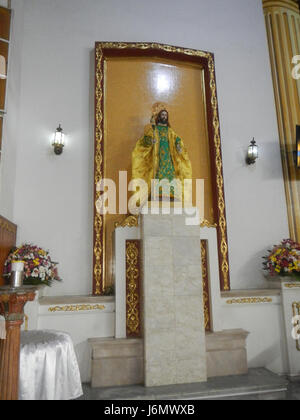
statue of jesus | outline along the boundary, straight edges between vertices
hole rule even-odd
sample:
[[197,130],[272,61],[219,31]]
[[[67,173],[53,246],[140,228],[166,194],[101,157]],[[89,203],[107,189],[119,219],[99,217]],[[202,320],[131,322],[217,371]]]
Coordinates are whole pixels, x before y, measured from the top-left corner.
[[[182,194],[185,179],[192,179],[192,167],[186,149],[182,140],[170,126],[169,117],[169,113],[166,104],[160,103],[153,104],[151,124],[145,127],[144,136],[139,139],[132,154],[132,179],[143,179],[148,184],[148,191],[151,191],[151,180],[155,179],[159,181],[166,180],[171,183],[175,180],[181,184],[181,189],[180,194]],[[172,200],[180,200],[183,198],[178,196],[177,190],[173,185],[170,189],[169,197],[164,197],[164,191],[160,188],[158,193],[160,201],[166,198]]]

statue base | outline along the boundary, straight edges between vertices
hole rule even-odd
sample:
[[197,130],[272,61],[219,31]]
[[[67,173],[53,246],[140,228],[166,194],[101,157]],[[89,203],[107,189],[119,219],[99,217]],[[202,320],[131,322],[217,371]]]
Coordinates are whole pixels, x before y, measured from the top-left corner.
[[[205,341],[202,278],[200,247],[200,228],[199,223],[192,226],[186,224],[186,214],[178,214],[178,210],[183,210],[180,202],[180,207],[174,208],[167,214],[163,214],[164,202],[159,202],[158,214],[150,213],[141,215],[141,237],[143,245],[143,289],[144,351],[145,357],[144,362],[145,386],[157,386],[207,381],[206,350]],[[197,214],[197,209],[189,209],[189,213]]]

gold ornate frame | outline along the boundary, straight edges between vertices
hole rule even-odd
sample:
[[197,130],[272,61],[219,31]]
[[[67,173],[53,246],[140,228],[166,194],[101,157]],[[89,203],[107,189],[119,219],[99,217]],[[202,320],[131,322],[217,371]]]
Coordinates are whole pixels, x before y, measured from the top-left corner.
[[93,294],[101,295],[106,285],[105,280],[105,217],[96,211],[96,204],[100,197],[100,192],[96,190],[98,184],[104,176],[104,166],[105,162],[104,149],[105,138],[104,127],[104,66],[106,58],[113,57],[150,56],[169,58],[187,62],[200,63],[204,69],[206,97],[207,117],[214,197],[214,207],[217,223],[217,230],[219,254],[220,276],[220,284],[221,290],[230,290],[228,254],[227,229],[224,194],[223,167],[222,163],[220,129],[215,73],[214,54],[198,50],[182,48],[168,45],[153,43],[97,42],[95,48],[95,141],[94,164],[94,216],[93,279]]

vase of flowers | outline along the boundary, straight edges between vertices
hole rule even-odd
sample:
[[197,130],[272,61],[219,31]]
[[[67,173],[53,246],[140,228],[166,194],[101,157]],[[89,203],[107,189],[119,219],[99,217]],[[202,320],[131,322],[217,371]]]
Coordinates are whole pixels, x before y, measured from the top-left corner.
[[57,266],[58,263],[52,261],[50,257],[49,252],[37,246],[29,244],[23,244],[21,247],[12,249],[9,254],[5,262],[4,267],[3,278],[9,279],[11,274],[12,264],[14,260],[22,261],[24,264],[24,274],[23,285],[43,285],[50,286],[55,281],[61,281],[58,275]]
[[281,278],[284,280],[292,279],[294,281],[300,281],[300,244],[290,239],[285,239],[278,245],[273,246],[268,255],[263,257],[265,260],[263,264],[263,269],[267,271],[269,275],[272,279]]

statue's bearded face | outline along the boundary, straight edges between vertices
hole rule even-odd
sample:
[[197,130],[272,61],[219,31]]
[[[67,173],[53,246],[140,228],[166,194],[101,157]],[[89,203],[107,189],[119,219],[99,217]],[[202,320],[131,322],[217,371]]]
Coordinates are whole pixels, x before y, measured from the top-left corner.
[[168,112],[164,110],[160,112],[157,119],[157,123],[166,124],[168,124]]

